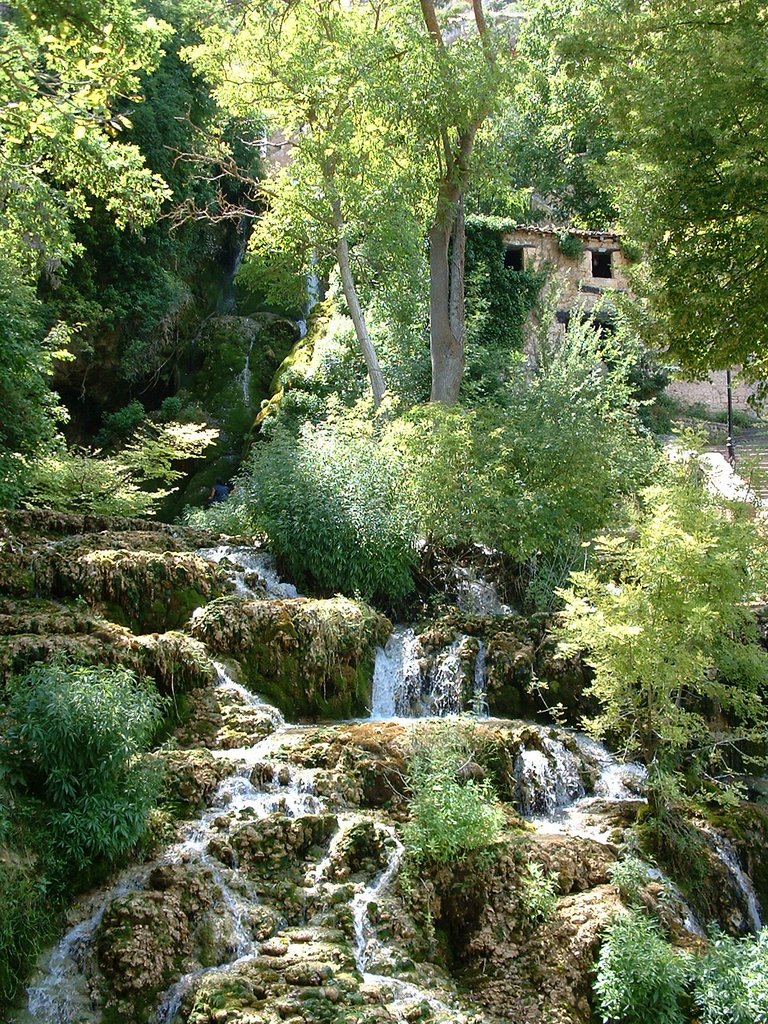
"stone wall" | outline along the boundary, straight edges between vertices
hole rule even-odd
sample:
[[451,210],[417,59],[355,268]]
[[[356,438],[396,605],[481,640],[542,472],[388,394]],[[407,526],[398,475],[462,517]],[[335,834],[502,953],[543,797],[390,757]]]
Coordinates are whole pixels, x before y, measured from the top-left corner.
[[[702,381],[690,381],[676,380],[671,382],[667,389],[667,395],[687,404],[701,403],[711,413],[721,412],[727,408],[726,370],[712,372],[707,379]],[[742,411],[750,411],[748,399],[754,392],[754,387],[739,381],[734,373],[732,389],[733,408]]]
[[[524,269],[551,269],[560,286],[557,305],[559,317],[563,317],[578,305],[589,311],[607,292],[630,292],[627,271],[629,262],[621,251],[621,236],[608,232],[589,232],[572,229],[565,231],[549,227],[518,225],[514,230],[503,234],[506,248],[522,250]],[[576,257],[568,256],[560,250],[559,237],[564,234],[572,238],[584,247],[584,251]],[[597,276],[593,273],[593,253],[610,258],[611,277]]]

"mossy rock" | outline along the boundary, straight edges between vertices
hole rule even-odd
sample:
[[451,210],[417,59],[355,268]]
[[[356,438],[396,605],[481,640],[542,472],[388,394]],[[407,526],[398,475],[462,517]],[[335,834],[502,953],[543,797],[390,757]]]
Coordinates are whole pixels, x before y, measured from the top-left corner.
[[311,375],[317,342],[325,336],[334,313],[334,305],[330,299],[316,304],[309,319],[305,336],[297,340],[280,364],[271,381],[267,399],[262,403],[262,407],[255,420],[254,426],[261,427],[267,419],[277,417],[286,392],[296,385],[305,382]]
[[391,631],[391,622],[367,605],[341,597],[325,600],[298,599],[278,601],[250,601],[232,597],[213,601],[196,617],[191,627],[193,635],[215,652],[228,653],[236,657],[242,667],[244,680],[249,688],[280,708],[288,719],[347,718],[364,712],[369,704],[375,648],[384,642]]
[[[71,537],[92,548],[99,546],[98,537],[118,533],[121,537],[121,544],[107,543],[101,546],[138,550],[127,538],[131,533],[141,537],[140,549],[155,550],[191,550],[214,545],[218,535],[206,530],[161,522],[149,519],[57,512],[45,509],[0,511],[0,541],[4,546],[4,554],[31,542],[34,547],[40,547],[41,539]],[[157,548],[147,547],[157,535]]]
[[230,442],[247,434],[262,400],[268,397],[272,378],[297,337],[295,324],[274,314],[262,313],[255,317],[219,316],[212,318],[204,325],[196,347],[202,364],[183,383],[184,393],[201,406],[224,431]]
[[135,636],[123,627],[105,621],[91,620],[89,632],[57,633],[22,633],[0,636],[0,681],[11,675],[22,675],[34,664],[62,657],[86,665],[120,665],[131,669],[141,677],[151,677],[160,692],[171,697],[212,683],[216,678],[216,671],[203,645],[189,636],[176,632]]
[[103,610],[108,617],[139,632],[163,631],[184,625],[196,608],[230,589],[224,570],[191,552],[154,552],[101,549],[73,552],[56,550],[33,554],[32,565],[37,593],[62,597],[78,597]]

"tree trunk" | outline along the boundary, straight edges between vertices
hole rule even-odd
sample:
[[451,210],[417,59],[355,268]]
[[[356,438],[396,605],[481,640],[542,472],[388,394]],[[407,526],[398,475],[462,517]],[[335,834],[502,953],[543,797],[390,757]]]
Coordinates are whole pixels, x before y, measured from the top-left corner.
[[[436,218],[429,235],[430,287],[430,343],[432,370],[431,401],[451,405],[458,403],[460,386],[464,368],[464,234],[463,215],[454,216],[452,224],[444,209],[442,218]],[[452,238],[454,248],[449,252]]]
[[369,335],[358,297],[351,269],[348,243],[344,233],[344,224],[340,204],[337,199],[333,205],[334,224],[336,228],[337,239],[336,246],[336,255],[341,277],[343,291],[361,350],[367,367],[373,398],[374,408],[379,409],[386,390],[383,376],[375,349]]

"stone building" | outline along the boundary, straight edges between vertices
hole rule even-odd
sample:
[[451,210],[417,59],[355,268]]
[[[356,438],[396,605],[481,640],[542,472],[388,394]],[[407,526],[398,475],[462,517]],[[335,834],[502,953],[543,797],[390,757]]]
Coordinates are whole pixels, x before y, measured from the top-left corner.
[[504,234],[505,266],[517,270],[550,268],[559,286],[557,309],[558,320],[565,324],[576,307],[589,311],[610,292],[631,292],[627,276],[628,261],[621,249],[621,236],[611,232],[556,228],[552,226],[517,225],[515,229]]
[[[557,320],[565,325],[576,310],[588,312],[604,300],[596,318],[610,324],[611,318],[610,292],[633,295],[628,278],[629,261],[621,249],[621,235],[607,231],[589,231],[534,225],[516,225],[514,230],[504,233],[505,266],[516,270],[549,268],[558,286]],[[672,380],[666,392],[685,404],[700,404],[711,412],[722,412],[726,399],[725,369],[713,372],[703,381]],[[743,411],[750,410],[749,400],[754,393],[754,387],[739,381],[734,374],[733,407]]]

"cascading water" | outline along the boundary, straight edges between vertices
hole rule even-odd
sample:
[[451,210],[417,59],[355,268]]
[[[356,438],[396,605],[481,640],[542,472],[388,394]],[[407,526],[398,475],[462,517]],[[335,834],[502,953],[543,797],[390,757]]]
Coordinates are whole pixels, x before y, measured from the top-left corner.
[[439,717],[460,714],[466,706],[465,694],[465,685],[466,681],[462,661],[462,656],[467,637],[462,634],[453,641],[449,647],[438,656],[429,675],[429,688],[425,703],[426,710]]
[[251,385],[251,374],[250,361],[254,343],[254,339],[252,339],[247,352],[243,369],[238,379],[241,387],[243,402],[246,408],[250,407],[251,399],[251,395],[250,391]]
[[478,644],[478,649],[475,662],[474,675],[474,683],[473,704],[475,712],[478,716],[487,717],[489,712],[487,700],[487,676],[486,647],[484,642],[481,639]]
[[750,927],[755,934],[759,933],[762,929],[761,908],[752,881],[743,869],[737,852],[731,841],[713,828],[704,828],[705,833],[709,836],[713,848],[725,867],[741,894],[746,908]]
[[557,810],[568,806],[584,795],[584,787],[581,775],[581,766],[579,758],[561,742],[545,735],[543,730],[537,730],[537,746],[524,749],[518,754],[515,764],[516,796],[522,815],[529,817],[552,817]]
[[397,717],[409,717],[415,704],[421,697],[422,681],[418,640],[413,630],[397,626],[384,648],[379,648],[376,653],[372,691],[372,701],[371,718],[376,719],[387,719]]
[[487,714],[486,690],[487,684],[486,648],[483,642],[479,640],[474,662],[474,671],[470,679],[466,664],[471,656],[470,638],[460,633],[447,648],[429,657],[425,654],[413,629],[397,626],[385,647],[377,649],[373,681],[371,719],[438,717],[460,714],[473,709],[477,715]]
[[281,580],[274,569],[272,560],[268,553],[249,547],[232,547],[225,544],[212,548],[198,549],[197,554],[209,561],[217,564],[225,560],[230,563],[229,574],[238,595],[258,599],[261,595],[248,584],[256,582],[260,583],[265,587],[267,600],[293,599],[299,596],[295,586]]

